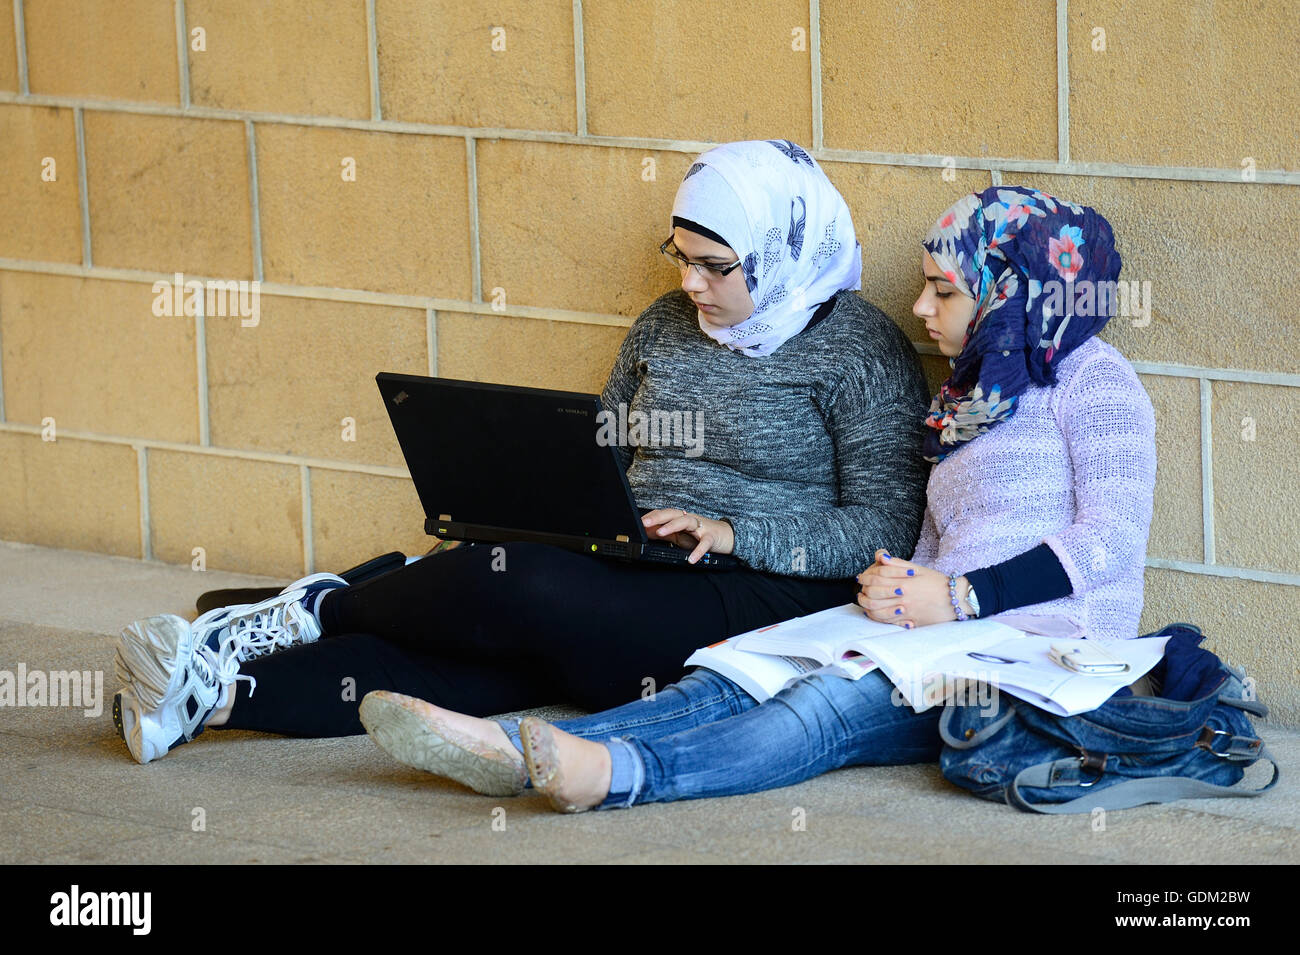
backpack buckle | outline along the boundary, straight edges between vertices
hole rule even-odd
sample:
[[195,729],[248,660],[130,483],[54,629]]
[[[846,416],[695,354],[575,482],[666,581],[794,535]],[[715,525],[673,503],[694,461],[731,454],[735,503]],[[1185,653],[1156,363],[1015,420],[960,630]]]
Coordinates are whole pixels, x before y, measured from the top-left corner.
[[1104,774],[1107,756],[1105,754],[1099,755],[1090,753],[1085,750],[1079,758],[1080,771],[1090,771],[1094,773],[1093,777],[1085,782],[1081,781],[1077,785],[1083,788],[1090,787],[1100,780]]
[[1227,752],[1219,752],[1214,749],[1215,737],[1232,737],[1231,733],[1224,731],[1213,730],[1208,726],[1204,726],[1201,731],[1195,745],[1198,747],[1206,750],[1217,757],[1228,759],[1231,754]]

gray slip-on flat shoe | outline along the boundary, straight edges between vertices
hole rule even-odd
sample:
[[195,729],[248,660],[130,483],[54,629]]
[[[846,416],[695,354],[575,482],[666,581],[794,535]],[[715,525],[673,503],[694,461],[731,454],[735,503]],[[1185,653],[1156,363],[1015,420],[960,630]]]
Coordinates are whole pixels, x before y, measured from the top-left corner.
[[516,795],[523,791],[527,777],[527,770],[522,757],[512,749],[508,751],[470,736],[448,725],[438,708],[420,699],[389,691],[374,691],[364,696],[359,709],[360,719],[370,737],[393,758],[406,765],[454,780],[482,794],[497,796]]

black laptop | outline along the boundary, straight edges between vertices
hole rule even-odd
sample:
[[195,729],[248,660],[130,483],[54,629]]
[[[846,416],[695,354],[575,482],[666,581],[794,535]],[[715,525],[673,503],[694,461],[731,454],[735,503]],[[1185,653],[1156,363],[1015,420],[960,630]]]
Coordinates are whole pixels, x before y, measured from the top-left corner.
[[[425,532],[449,540],[488,543],[518,541],[539,542],[600,556],[687,566],[688,551],[668,543],[648,539],[615,446],[598,441],[600,398],[594,395],[381,372],[376,380],[426,515]],[[692,566],[723,570],[743,565],[735,556],[709,553]]]

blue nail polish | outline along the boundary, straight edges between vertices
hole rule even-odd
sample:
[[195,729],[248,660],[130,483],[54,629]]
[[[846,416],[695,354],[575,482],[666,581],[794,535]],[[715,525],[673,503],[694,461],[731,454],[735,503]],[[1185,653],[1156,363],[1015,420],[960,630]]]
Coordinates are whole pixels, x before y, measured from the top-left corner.
[[914,568],[913,570],[909,568],[907,572],[908,576],[914,576],[915,574]]
[[912,624],[910,622],[904,624],[905,629],[910,629],[912,628]]
[[896,608],[895,611],[895,615],[901,615],[902,611],[901,608]]
[[900,588],[896,588],[894,592],[897,595],[902,596],[903,592]]

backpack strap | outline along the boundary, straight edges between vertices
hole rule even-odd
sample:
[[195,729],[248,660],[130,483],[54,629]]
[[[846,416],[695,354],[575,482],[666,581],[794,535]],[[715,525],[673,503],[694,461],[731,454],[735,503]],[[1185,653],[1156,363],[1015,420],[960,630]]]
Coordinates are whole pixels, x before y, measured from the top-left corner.
[[[1274,766],[1273,778],[1260,789],[1249,789],[1239,785],[1223,786],[1188,777],[1157,776],[1128,780],[1105,788],[1094,795],[1085,795],[1063,803],[1029,803],[1021,793],[1019,787],[1053,788],[1064,785],[1091,785],[1100,779],[1104,770],[1099,771],[1088,755],[1045,762],[1029,767],[1017,774],[1007,790],[1007,803],[1023,810],[1047,814],[1088,812],[1095,808],[1120,809],[1187,798],[1254,797],[1272,788],[1279,781],[1280,767],[1262,741],[1248,737],[1232,737],[1225,751],[1219,752],[1208,745],[1204,747],[1222,758],[1237,762],[1265,759]],[[1080,783],[1084,768],[1097,771],[1091,782]]]
[[1268,707],[1264,704],[1256,700],[1250,701],[1238,698],[1227,696],[1218,696],[1218,703],[1226,705],[1243,710],[1259,717],[1266,717],[1268,714]]
[[981,744],[1002,729],[1016,714],[1015,704],[1008,701],[1004,712],[979,730],[965,737],[954,736],[950,729],[957,707],[951,704],[945,705],[939,721],[939,733],[944,743],[955,749],[968,749]]

